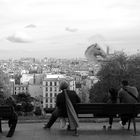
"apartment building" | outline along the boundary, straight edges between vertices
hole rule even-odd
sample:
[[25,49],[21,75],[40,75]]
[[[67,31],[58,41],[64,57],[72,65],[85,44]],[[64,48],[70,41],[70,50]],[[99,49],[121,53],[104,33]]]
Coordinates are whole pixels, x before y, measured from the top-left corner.
[[55,107],[55,103],[57,94],[61,92],[59,88],[60,81],[65,79],[66,80],[69,82],[70,88],[71,90],[75,90],[75,82],[73,78],[71,77],[70,77],[63,75],[46,75],[46,76],[43,81],[43,108],[53,108]]
[[20,93],[28,93],[28,85],[16,85],[15,83],[14,90],[14,94],[16,95]]

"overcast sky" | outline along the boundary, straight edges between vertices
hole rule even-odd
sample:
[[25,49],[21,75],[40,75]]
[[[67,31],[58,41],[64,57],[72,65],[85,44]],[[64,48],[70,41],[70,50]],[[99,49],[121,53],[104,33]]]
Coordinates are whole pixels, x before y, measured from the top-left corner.
[[42,58],[44,57],[75,58],[84,57],[84,52],[88,46],[95,42],[100,42],[100,43],[105,51],[107,45],[109,45],[111,51],[118,50],[123,50],[128,53],[135,53],[139,50],[140,42],[140,0],[0,0],[0,58],[16,58],[29,56]]

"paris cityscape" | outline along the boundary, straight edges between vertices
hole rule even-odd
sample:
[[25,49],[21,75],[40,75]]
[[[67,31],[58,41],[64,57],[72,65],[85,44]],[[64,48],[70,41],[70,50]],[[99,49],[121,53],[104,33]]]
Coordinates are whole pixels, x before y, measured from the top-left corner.
[[5,140],[5,137],[12,137],[11,140],[24,140],[22,139],[43,140],[50,139],[65,140],[76,139],[83,140],[87,139],[106,140],[123,140],[124,138],[130,140],[138,140],[140,132],[140,46],[140,0],[134,0],[70,0],[0,0],[0,139]]

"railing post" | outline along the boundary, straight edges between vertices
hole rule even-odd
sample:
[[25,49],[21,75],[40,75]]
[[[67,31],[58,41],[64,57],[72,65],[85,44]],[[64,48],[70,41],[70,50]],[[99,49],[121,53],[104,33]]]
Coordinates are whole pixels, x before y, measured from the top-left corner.
[[128,130],[130,130],[131,118],[130,118],[128,122]]
[[133,122],[134,132],[134,136],[136,136],[136,126],[135,117],[132,118]]
[[77,129],[78,128],[75,128],[74,135],[75,136],[79,136]]

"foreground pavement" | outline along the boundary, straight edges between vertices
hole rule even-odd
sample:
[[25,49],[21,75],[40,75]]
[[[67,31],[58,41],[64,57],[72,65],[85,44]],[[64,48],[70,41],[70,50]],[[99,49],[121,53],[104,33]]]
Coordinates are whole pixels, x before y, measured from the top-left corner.
[[125,140],[123,139],[132,140],[136,140],[140,139],[140,122],[137,122],[137,132],[138,136],[133,136],[133,126],[131,123],[130,131],[121,128],[119,124],[116,121],[113,125],[113,126],[112,130],[109,130],[103,129],[103,125],[107,125],[107,123],[80,123],[80,126],[78,130],[79,134],[79,136],[73,136],[73,132],[69,131],[65,131],[67,130],[63,128],[60,128],[60,125],[57,121],[50,130],[46,130],[42,128],[43,124],[44,123],[18,123],[17,126],[14,136],[11,138],[7,138],[6,135],[9,129],[7,124],[2,124],[3,129],[3,133],[1,134],[0,135],[0,140],[8,140],[6,139],[15,140],[87,140]]

